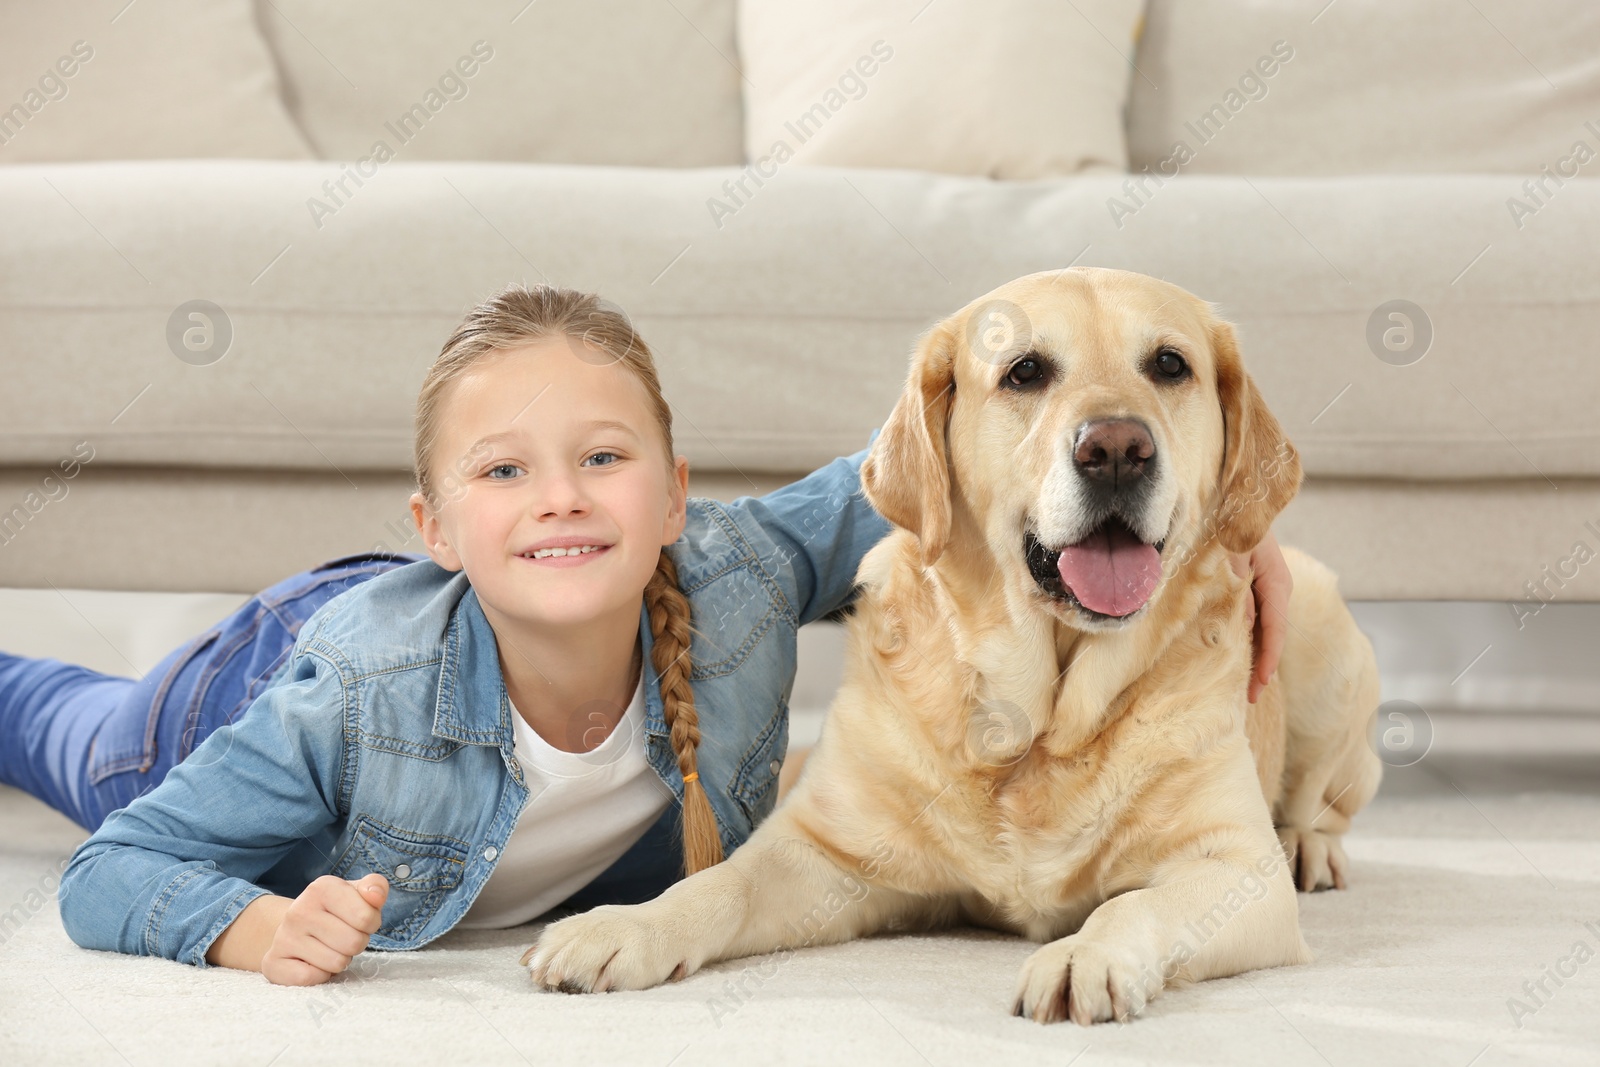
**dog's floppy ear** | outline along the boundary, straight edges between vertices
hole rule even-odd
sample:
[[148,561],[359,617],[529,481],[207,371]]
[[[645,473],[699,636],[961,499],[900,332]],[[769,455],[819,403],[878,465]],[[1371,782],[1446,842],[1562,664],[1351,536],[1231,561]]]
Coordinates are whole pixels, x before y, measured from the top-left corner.
[[1296,494],[1303,476],[1299,454],[1264,401],[1252,377],[1244,370],[1233,325],[1217,320],[1210,329],[1224,426],[1224,450],[1217,502],[1211,514],[1218,540],[1232,553],[1248,553],[1266,534],[1275,518]]
[[924,566],[931,565],[943,553],[951,527],[951,482],[947,456],[946,425],[954,390],[954,339],[946,324],[933,327],[918,346],[902,393],[861,468],[862,489],[876,510],[893,524],[914,533],[920,541]]

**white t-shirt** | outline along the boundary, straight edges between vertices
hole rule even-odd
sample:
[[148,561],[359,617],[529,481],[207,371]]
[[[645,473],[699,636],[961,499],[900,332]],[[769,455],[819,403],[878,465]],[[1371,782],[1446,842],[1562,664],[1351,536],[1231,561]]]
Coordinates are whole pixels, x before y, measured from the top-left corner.
[[582,754],[556,749],[537,734],[512,705],[516,755],[523,769],[530,795],[488,881],[458,925],[467,928],[504,928],[528,922],[558,905],[609,868],[659,819],[674,795],[649,764],[645,754],[643,671],[640,682],[622,718],[598,747]]

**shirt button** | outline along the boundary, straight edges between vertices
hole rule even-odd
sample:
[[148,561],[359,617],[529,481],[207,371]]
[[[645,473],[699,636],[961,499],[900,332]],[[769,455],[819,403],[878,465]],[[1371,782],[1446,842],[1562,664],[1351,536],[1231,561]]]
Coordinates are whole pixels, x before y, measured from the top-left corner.
[[772,774],[775,775],[779,774],[781,769],[781,761],[777,760],[773,760],[769,765],[769,769]]
[[402,880],[409,878],[411,871],[409,865],[402,863],[395,868],[395,879]]
[[483,857],[486,861],[492,862],[498,857],[498,849],[491,845],[486,848],[482,853]]

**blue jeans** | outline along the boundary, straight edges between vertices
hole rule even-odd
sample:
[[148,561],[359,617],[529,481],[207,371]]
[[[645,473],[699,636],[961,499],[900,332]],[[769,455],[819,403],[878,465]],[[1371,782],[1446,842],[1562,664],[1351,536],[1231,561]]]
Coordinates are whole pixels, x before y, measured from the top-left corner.
[[118,677],[52,659],[23,658],[0,653],[0,782],[25,790],[93,832],[109,814],[155,786],[212,731],[242,715],[285,662],[303,623],[323,604],[356,585],[382,573],[427,557],[417,554],[364,554],[338,558],[278,583],[256,595],[220,623],[167,656],[141,680]]

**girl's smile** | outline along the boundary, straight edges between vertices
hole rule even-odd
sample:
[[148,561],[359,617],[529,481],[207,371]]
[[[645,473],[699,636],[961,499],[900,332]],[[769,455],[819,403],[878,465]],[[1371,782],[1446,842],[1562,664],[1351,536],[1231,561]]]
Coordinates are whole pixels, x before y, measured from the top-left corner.
[[588,538],[567,536],[546,539],[519,552],[519,557],[531,563],[549,567],[577,567],[594,561],[609,551],[611,545]]

